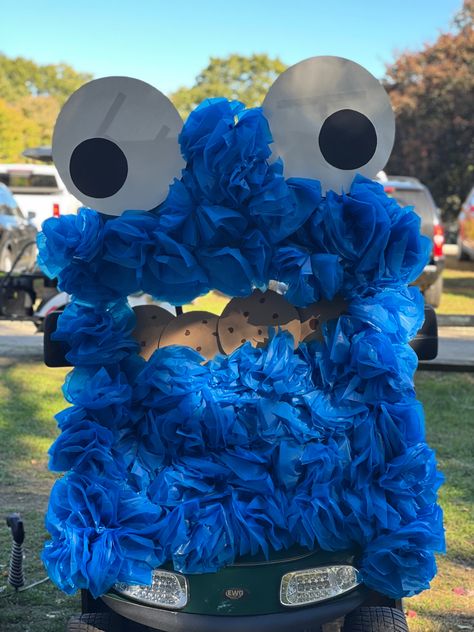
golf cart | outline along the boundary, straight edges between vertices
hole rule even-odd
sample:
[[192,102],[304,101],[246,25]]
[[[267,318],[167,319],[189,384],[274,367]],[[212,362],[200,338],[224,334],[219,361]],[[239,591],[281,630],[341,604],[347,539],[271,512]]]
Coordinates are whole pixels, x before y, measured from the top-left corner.
[[146,632],[152,630],[171,632],[185,631],[206,632],[220,632],[224,629],[234,632],[245,632],[252,630],[263,632],[284,632],[288,630],[319,632],[324,624],[346,618],[343,630],[352,632],[361,631],[379,632],[408,630],[400,601],[392,600],[366,588],[359,581],[354,554],[311,553],[302,549],[296,549],[273,554],[269,560],[256,557],[241,558],[237,563],[214,574],[192,575],[187,576],[174,573],[172,568],[156,569],[152,587],[117,586],[97,602],[84,592],[81,602],[86,613],[69,621],[68,632],[92,632],[97,630]]
[[[53,485],[45,524],[51,535],[42,554],[50,577],[67,594],[82,589],[82,614],[69,622],[68,632],[131,630],[314,630],[342,618],[345,631],[391,632],[407,630],[400,599],[427,588],[436,571],[434,553],[444,548],[442,521],[435,494],[442,480],[424,434],[423,413],[412,386],[417,357],[408,344],[423,324],[423,300],[418,290],[407,287],[425,264],[429,244],[419,231],[420,219],[412,209],[399,207],[372,178],[388,159],[395,133],[389,99],[377,81],[356,63],[323,56],[294,65],[276,80],[259,110],[223,99],[207,100],[193,112],[184,126],[171,101],[147,84],[130,78],[111,77],[93,81],[74,93],[58,117],[53,143],[56,166],[67,186],[86,205],[75,217],[49,219],[40,251],[43,266],[57,271],[59,287],[69,286],[73,298],[62,314],[51,314],[45,325],[45,362],[50,366],[74,365],[62,390],[71,406],[56,416],[62,431],[50,450],[50,470],[67,473]],[[181,307],[212,289],[232,298],[221,313],[176,310],[176,317],[158,306],[129,307],[127,296],[138,290]],[[424,327],[413,345],[424,360],[435,356],[436,320],[428,309]],[[271,160],[270,142],[282,162]]]

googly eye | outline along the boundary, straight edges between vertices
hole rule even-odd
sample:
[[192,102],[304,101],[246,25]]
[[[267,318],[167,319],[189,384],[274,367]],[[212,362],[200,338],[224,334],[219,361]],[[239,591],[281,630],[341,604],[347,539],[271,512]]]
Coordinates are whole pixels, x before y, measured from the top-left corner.
[[167,196],[169,186],[175,177],[179,177],[184,161],[180,153],[178,137],[182,127],[182,119],[174,106],[164,94],[145,82],[127,77],[107,77],[89,82],[71,95],[59,114],[53,136],[53,159],[61,177],[69,191],[85,205],[109,215],[121,215],[126,209],[151,210],[160,204]]
[[274,141],[273,158],[280,157],[284,160],[285,177],[306,177],[320,180],[324,191],[331,189],[339,192],[348,190],[356,172],[371,178],[385,166],[392,150],[395,133],[394,115],[387,94],[377,79],[361,66],[349,60],[337,57],[324,56],[310,58],[291,67],[279,76],[268,92],[263,104],[263,111],[269,122]]

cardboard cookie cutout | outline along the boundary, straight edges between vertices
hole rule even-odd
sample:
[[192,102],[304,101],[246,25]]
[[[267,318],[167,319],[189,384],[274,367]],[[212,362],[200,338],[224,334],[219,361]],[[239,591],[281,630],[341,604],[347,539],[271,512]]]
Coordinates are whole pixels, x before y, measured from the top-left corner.
[[263,103],[263,112],[269,122],[273,139],[273,158],[283,158],[285,177],[311,178],[320,180],[323,192],[331,189],[339,193],[343,190],[347,192],[356,173],[372,178],[385,166],[393,146],[395,131],[394,116],[387,93],[377,79],[361,66],[354,62],[340,57],[322,56],[307,59],[292,66],[279,76],[271,87]]
[[184,164],[178,142],[178,136],[182,127],[182,119],[170,100],[158,90],[143,81],[127,77],[107,77],[89,82],[72,94],[60,112],[54,131],[52,148],[54,162],[68,190],[85,205],[108,215],[120,215],[126,210],[150,210],[158,206],[167,196],[169,186],[175,177],[179,177]]
[[218,316],[206,311],[191,311],[180,315],[169,322],[163,331],[160,339],[159,348],[175,345],[181,345],[189,347],[200,353],[204,357],[208,360],[213,358],[220,352],[217,337],[217,328]]
[[140,346],[140,350],[139,355],[147,361],[158,347],[161,335],[166,325],[175,318],[169,311],[160,307],[153,305],[141,305],[133,308],[136,316],[136,325],[133,332],[133,336]]
[[323,342],[322,323],[335,319],[345,312],[347,308],[347,303],[340,297],[336,297],[332,300],[322,300],[312,304],[305,308],[298,308],[298,312],[301,320],[301,342],[310,342],[316,340]]
[[264,347],[269,339],[269,327],[289,331],[294,339],[294,348],[298,346],[301,334],[301,325],[297,311],[283,296],[269,289],[264,293],[256,289],[249,297],[232,299],[223,311],[218,323],[218,332],[219,342],[225,354],[230,354],[248,341],[255,347]]

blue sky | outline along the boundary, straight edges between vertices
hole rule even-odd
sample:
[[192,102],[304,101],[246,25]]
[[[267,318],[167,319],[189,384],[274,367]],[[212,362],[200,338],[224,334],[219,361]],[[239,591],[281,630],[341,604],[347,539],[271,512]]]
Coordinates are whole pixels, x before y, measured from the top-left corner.
[[311,56],[325,54],[347,57],[361,64],[378,77],[384,75],[384,63],[392,61],[396,52],[419,49],[425,42],[434,42],[440,30],[448,30],[453,14],[460,8],[462,0],[398,0],[394,2],[366,0],[243,0],[228,2],[221,0],[115,0],[22,0],[2,3],[0,31],[0,51],[10,56],[24,56],[40,63],[67,62],[78,70],[91,72],[95,77],[110,75],[129,75],[145,80],[167,93],[182,85],[192,86],[194,78],[206,65],[210,56],[224,56],[235,51],[245,55],[257,52],[265,52],[290,64]]

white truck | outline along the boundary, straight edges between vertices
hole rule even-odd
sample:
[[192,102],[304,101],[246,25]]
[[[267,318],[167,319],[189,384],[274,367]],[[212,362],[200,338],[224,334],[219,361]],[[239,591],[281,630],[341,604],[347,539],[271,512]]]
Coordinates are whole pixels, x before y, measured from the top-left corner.
[[81,203],[68,192],[57,171],[53,165],[33,164],[0,164],[0,182],[4,183],[13,193],[24,215],[30,219],[40,231],[42,222],[50,217],[76,212]]

